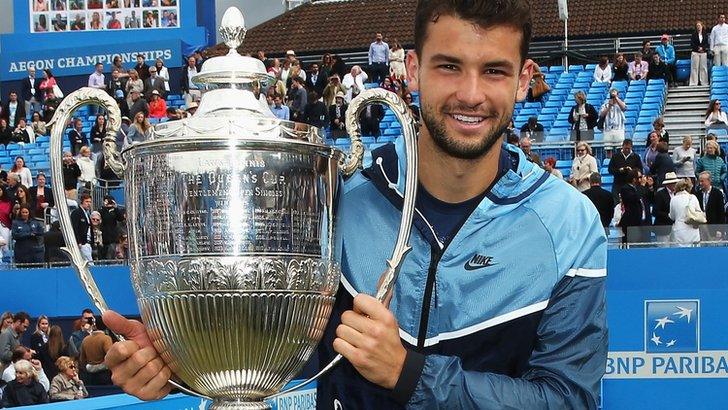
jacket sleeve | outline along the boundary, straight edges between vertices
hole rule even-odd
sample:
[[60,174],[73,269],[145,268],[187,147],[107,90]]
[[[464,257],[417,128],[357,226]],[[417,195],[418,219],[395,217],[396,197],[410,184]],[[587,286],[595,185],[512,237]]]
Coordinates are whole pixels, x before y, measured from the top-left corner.
[[605,371],[607,350],[607,338],[605,296],[606,270],[606,241],[598,214],[593,210],[594,218],[585,237],[580,235],[584,245],[579,249],[562,249],[562,259],[568,272],[554,289],[537,331],[537,341],[529,360],[529,367],[521,377],[515,378],[499,374],[464,370],[458,357],[435,355],[425,355],[420,378],[408,403],[408,408],[517,409],[596,409],[599,395],[600,381]]

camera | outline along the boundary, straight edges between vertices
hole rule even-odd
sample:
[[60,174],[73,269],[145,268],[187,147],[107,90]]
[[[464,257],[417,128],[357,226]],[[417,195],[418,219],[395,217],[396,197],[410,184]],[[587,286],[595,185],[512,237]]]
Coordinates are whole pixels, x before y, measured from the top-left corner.
[[86,318],[86,322],[91,325],[93,325],[95,322],[95,318],[91,317],[87,317],[89,318]]

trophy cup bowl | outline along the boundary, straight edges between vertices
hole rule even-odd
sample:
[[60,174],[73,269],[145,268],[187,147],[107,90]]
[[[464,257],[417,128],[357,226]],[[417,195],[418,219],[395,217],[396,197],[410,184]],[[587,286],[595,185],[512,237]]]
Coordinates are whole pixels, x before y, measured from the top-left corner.
[[[416,183],[415,126],[405,104],[387,90],[370,90],[351,102],[346,122],[352,137],[352,152],[349,156],[324,144],[321,129],[275,118],[265,102],[265,91],[275,82],[260,61],[235,53],[245,34],[241,12],[231,7],[223,19],[221,32],[231,53],[208,60],[193,81],[204,91],[197,113],[190,118],[157,124],[145,141],[130,145],[119,155],[115,138],[120,125],[120,110],[115,100],[99,89],[84,88],[68,95],[55,112],[51,142],[52,182],[56,203],[65,204],[60,150],[64,126],[77,108],[88,103],[102,106],[109,113],[103,154],[107,165],[124,178],[129,239],[131,279],[144,325],[157,351],[179,380],[187,384],[183,391],[213,399],[212,409],[268,409],[264,399],[274,394],[299,373],[323,335],[339,283],[340,271],[334,255],[335,209],[343,177],[359,168],[363,151],[356,119],[368,101],[390,104],[403,125],[408,155],[405,206],[396,247],[385,271],[380,299],[390,290],[400,262],[407,250]],[[81,254],[70,224],[68,207],[58,207],[68,254],[91,300],[102,313],[108,309]]]

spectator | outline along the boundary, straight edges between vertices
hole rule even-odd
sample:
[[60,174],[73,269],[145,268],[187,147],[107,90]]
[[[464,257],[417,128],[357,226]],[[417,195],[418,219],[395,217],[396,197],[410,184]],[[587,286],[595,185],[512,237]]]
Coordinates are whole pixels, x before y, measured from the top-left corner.
[[13,316],[12,312],[6,311],[0,317],[0,333],[13,325]]
[[619,90],[612,88],[609,92],[609,98],[605,101],[600,110],[600,119],[603,124],[603,139],[605,146],[612,145],[621,144],[625,137],[625,117],[626,105],[619,97]]
[[412,94],[408,92],[406,92],[403,99],[408,106],[410,110],[410,112],[414,118],[415,122],[419,124],[420,120],[420,110],[419,106],[414,103]]
[[593,129],[596,125],[598,117],[596,110],[591,104],[587,103],[586,94],[580,90],[573,95],[576,103],[572,108],[567,121],[572,124],[572,134],[577,142],[583,139],[588,140],[593,139]]
[[385,77],[383,81],[379,86],[379,87],[391,92],[396,93],[397,90],[392,82],[391,78],[387,77]]
[[81,175],[79,178],[79,187],[88,191],[92,189],[96,181],[95,168],[95,164],[91,156],[92,155],[91,150],[86,146],[82,146],[76,161],[81,171]]
[[668,68],[668,79],[670,86],[674,86],[676,79],[676,58],[675,49],[673,45],[669,43],[670,39],[669,34],[663,34],[661,37],[661,44],[655,47],[656,54],[659,54],[661,60],[665,63]]
[[133,69],[137,72],[139,78],[143,81],[150,77],[149,71],[149,67],[146,63],[144,54],[138,53],[136,56],[136,64]]
[[710,103],[705,115],[705,123],[706,127],[711,128],[726,128],[728,125],[728,117],[725,112],[721,110],[721,101],[717,99],[713,99]]
[[5,194],[7,195],[8,199],[11,203],[15,204],[16,200],[17,192],[21,184],[21,179],[20,175],[13,173],[9,173],[7,177],[7,185],[5,188]]
[[45,99],[43,106],[43,117],[45,122],[50,122],[55,113],[55,111],[60,103],[62,99],[58,98],[52,91]]
[[612,69],[613,73],[612,77],[612,81],[629,81],[628,69],[629,71],[629,66],[623,53],[616,53],[614,62]]
[[622,144],[622,149],[613,155],[609,162],[608,169],[610,174],[614,176],[614,182],[612,187],[612,191],[615,202],[619,202],[618,196],[622,187],[629,182],[628,177],[628,171],[634,169],[643,170],[643,165],[639,156],[633,152],[633,144],[631,139],[625,139]]
[[94,155],[98,155],[102,153],[103,147],[103,140],[106,134],[106,119],[103,115],[99,115],[96,119],[90,133],[91,139],[91,144],[92,150],[91,150]]
[[21,120],[26,118],[26,114],[25,107],[24,103],[18,100],[18,94],[14,91],[9,92],[9,98],[8,102],[4,104],[0,110],[0,115],[7,120],[7,122],[10,128],[16,128]]
[[614,210],[615,206],[612,194],[601,187],[601,174],[594,172],[589,177],[590,188],[586,189],[582,193],[588,197],[599,213],[603,228],[608,228],[614,216]]
[[40,110],[33,112],[31,122],[32,130],[35,136],[46,135],[47,133],[47,129],[46,122],[42,120]]
[[705,34],[703,24],[701,21],[697,21],[695,30],[691,35],[691,72],[689,81],[689,85],[692,86],[702,85],[704,86],[709,85],[708,69],[707,62],[707,53],[709,49],[709,36]]
[[67,347],[68,351],[68,355],[75,358],[79,358],[82,342],[94,329],[96,321],[93,312],[87,308],[82,311],[82,315],[80,319],[78,319],[74,325],[78,324],[78,329],[73,332],[69,338]]
[[59,221],[54,221],[51,225],[49,229],[44,235],[45,259],[46,263],[65,262],[69,259],[67,257],[60,249],[66,245],[61,231]]
[[338,75],[339,74],[332,74],[329,78],[328,85],[324,88],[323,95],[323,100],[327,107],[329,107],[335,103],[336,96],[340,93],[346,95],[347,91],[346,87],[343,86]]
[[166,101],[160,96],[160,92],[156,89],[151,92],[151,100],[149,103],[149,118],[155,118],[160,119],[166,117],[167,108]]
[[532,147],[532,141],[529,137],[525,136],[520,139],[520,140],[518,145],[524,153],[527,159],[532,162],[542,167],[542,162],[539,154],[531,149]]
[[595,68],[593,78],[595,82],[604,83],[610,83],[612,79],[612,68],[609,62],[608,56],[602,56],[598,64]]
[[643,222],[646,218],[649,207],[637,186],[640,184],[641,174],[640,170],[634,169],[630,169],[626,174],[627,183],[622,187],[619,194],[621,201],[623,211],[620,220],[619,225],[622,229],[623,233],[623,242],[635,241],[642,237],[642,234],[638,235],[631,233],[629,228],[642,226]]
[[56,362],[59,372],[52,380],[49,394],[52,401],[64,401],[82,399],[88,397],[88,392],[85,387],[84,382],[79,378],[76,363],[69,356],[60,356]]
[[90,215],[92,203],[91,196],[87,193],[80,194],[79,207],[71,213],[71,224],[82,255],[87,262],[92,262],[92,245],[94,242],[94,232],[91,226]]
[[288,78],[286,82],[286,88],[290,91],[294,78],[298,77],[302,80],[301,83],[304,86],[307,78],[305,70],[303,70],[298,60],[292,60],[290,70]]
[[124,78],[128,78],[128,74],[127,70],[123,67],[122,59],[121,56],[117,55],[113,58],[111,69],[112,73],[114,71],[118,71],[120,75],[120,77]]
[[649,62],[648,74],[646,75],[647,80],[660,79],[672,85],[671,80],[670,68],[661,58],[660,54],[655,53],[657,54],[653,54],[652,58]]
[[198,102],[201,97],[201,92],[196,84],[194,84],[192,80],[199,72],[201,68],[198,64],[194,56],[190,56],[187,60],[187,66],[182,69],[182,75],[180,79],[180,84],[186,106],[189,107],[192,102]]
[[542,124],[538,123],[538,118],[535,116],[531,116],[524,125],[520,128],[521,135],[529,137],[534,140],[537,135],[543,136],[544,128]]
[[361,112],[359,117],[362,135],[370,135],[376,137],[380,137],[380,123],[384,116],[384,108],[379,104],[368,104]]
[[541,102],[546,94],[550,91],[550,87],[545,81],[545,76],[541,71],[538,65],[534,64],[533,67],[532,80],[526,97],[527,101],[532,102]]
[[31,349],[36,352],[37,356],[39,359],[43,369],[45,369],[47,364],[52,363],[48,355],[48,342],[50,327],[50,323],[48,317],[45,315],[40,315],[37,320],[35,332],[31,335],[30,344]]
[[16,378],[7,384],[3,393],[2,407],[12,407],[29,405],[46,403],[49,401],[47,392],[39,382],[36,372],[32,364],[26,360],[20,360],[15,363]]
[[126,101],[128,106],[131,107],[134,101],[131,96],[135,90],[140,95],[144,90],[144,81],[139,77],[139,73],[133,69],[128,71],[128,77],[125,85],[126,89],[127,100]]
[[129,257],[128,240],[128,236],[124,233],[120,233],[117,239],[117,243],[115,255],[115,259],[120,260],[127,260]]
[[675,165],[675,171],[678,178],[695,178],[695,168],[696,150],[692,146],[692,137],[688,136],[684,136],[682,141],[682,145],[673,149],[672,159]]
[[44,364],[44,370],[51,380],[58,374],[58,370],[55,364],[58,358],[62,356],[68,356],[68,345],[65,341],[61,327],[57,325],[54,325],[50,327],[47,346],[48,354],[48,358],[50,359],[50,363]]
[[50,384],[49,380],[44,372],[41,364],[39,360],[33,359],[33,355],[37,353],[37,352],[21,345],[18,345],[13,349],[11,363],[7,368],[5,368],[2,374],[2,380],[7,383],[15,379],[16,377],[16,369],[15,367],[18,361],[22,360],[26,360],[32,364],[38,376],[38,380],[43,387],[45,391],[48,391]]
[[32,66],[28,68],[28,76],[24,78],[21,87],[21,96],[24,101],[25,112],[30,113],[41,112],[41,103],[43,99],[42,93],[40,87],[41,80],[36,77],[36,69]]
[[67,198],[76,200],[77,195],[77,189],[78,181],[81,175],[81,171],[71,152],[65,151],[63,154],[63,163],[62,168],[65,193]]
[[306,84],[307,88],[311,91],[315,91],[318,96],[322,95],[325,87],[327,84],[327,78],[320,72],[318,63],[312,63],[310,67],[310,71],[308,77],[307,75]]
[[112,71],[112,75],[111,78],[106,86],[107,93],[118,102],[127,98],[126,84],[128,76],[126,77],[122,76],[122,72],[118,69],[114,68]]
[[333,74],[333,61],[332,57],[330,53],[325,53],[322,57],[320,65],[320,70],[322,74],[328,80]]
[[678,181],[675,187],[675,192],[670,202],[669,218],[674,221],[672,233],[672,240],[679,246],[690,246],[700,242],[700,231],[696,226],[692,225],[687,222],[687,210],[688,206],[692,211],[702,212],[697,197],[689,193],[692,191],[692,184],[688,178]]
[[276,118],[283,120],[290,120],[290,110],[288,106],[282,103],[282,97],[276,94],[274,97],[274,104],[271,108],[271,112],[272,111]]
[[650,167],[650,175],[653,175],[655,183],[659,186],[662,185],[662,181],[664,180],[667,173],[675,173],[675,166],[671,158],[668,153],[669,147],[666,142],[659,142],[657,145],[657,154],[653,163]]
[[12,138],[12,134],[14,130],[8,126],[7,120],[3,118],[0,118],[0,144],[7,146],[11,142]]
[[346,64],[343,60],[342,58],[335,54],[331,56],[332,60],[332,74],[338,74],[339,78],[343,78],[347,72],[347,68]]
[[144,113],[145,112],[139,111],[134,117],[134,122],[130,126],[127,134],[127,138],[125,143],[125,147],[126,146],[145,141],[149,136],[151,132],[151,126],[149,122]]
[[14,220],[12,226],[12,235],[15,242],[14,255],[15,263],[20,264],[32,264],[43,263],[44,259],[44,247],[43,240],[44,229],[41,223],[31,218],[31,213],[30,206],[26,205],[21,205],[19,212],[19,218]]
[[0,334],[0,370],[4,370],[11,362],[13,350],[16,346],[20,345],[20,341],[23,334],[26,331],[30,324],[30,316],[25,312],[21,311],[14,314],[12,318],[12,325],[4,329]]
[[346,136],[347,132],[345,124],[345,118],[348,107],[344,100],[345,96],[343,92],[341,90],[336,94],[335,103],[329,107],[329,113],[331,136],[334,139]]
[[[27,187],[21,184],[17,188],[14,202],[13,207],[12,215],[14,220],[20,218],[19,214],[21,206],[26,206],[31,207],[31,201],[29,191]],[[33,217],[32,208],[31,209],[31,218]]]
[[9,254],[11,239],[11,231],[12,223],[11,216],[13,204],[8,198],[5,190],[0,186],[0,261],[4,255]]
[[315,90],[311,90],[309,94],[309,101],[304,110],[303,122],[321,128],[326,127],[327,108],[322,101],[319,101],[319,94]]
[[157,95],[161,97],[163,101],[166,95],[164,79],[158,75],[157,71],[156,66],[153,66],[149,69],[150,77],[144,80],[144,86],[143,95],[148,101],[152,101],[152,95],[154,91],[157,91]]
[[149,117],[149,105],[146,100],[141,96],[140,92],[134,90],[130,92],[132,104],[129,107],[129,112],[132,117],[135,117],[137,113],[143,113],[145,117]]
[[116,241],[120,231],[119,224],[125,222],[125,213],[123,209],[119,209],[113,196],[108,195],[104,197],[104,205],[100,211],[103,249],[102,258],[108,260],[115,259]]
[[392,44],[389,55],[390,67],[390,76],[396,79],[402,80],[406,79],[405,56],[405,52],[398,41],[395,39],[393,39]]
[[563,175],[561,171],[556,168],[556,159],[553,157],[547,157],[543,162],[544,170],[545,170],[556,177],[561,180],[563,180]]
[[113,343],[112,339],[102,330],[95,329],[91,334],[84,338],[81,345],[79,363],[82,370],[81,374],[87,379],[84,381],[91,385],[112,385],[111,373],[104,362],[105,355],[111,347]]
[[27,123],[25,118],[21,118],[17,126],[13,132],[11,136],[11,142],[23,145],[27,143],[34,142],[35,138],[32,128],[27,127]]
[[[725,196],[720,189],[713,187],[711,174],[705,170],[698,175],[699,187],[696,191],[695,196],[697,197],[701,210],[706,213],[707,225],[721,225],[726,223],[725,207]],[[716,237],[716,232],[711,232],[711,237]]]
[[304,118],[304,112],[306,105],[308,102],[308,96],[302,78],[297,76],[292,79],[289,102],[289,106],[291,113],[291,120],[301,122]]
[[[95,71],[89,75],[87,87],[94,88],[100,90],[105,90],[106,86],[105,81],[105,77],[103,73],[103,67],[104,67],[102,63],[97,63],[95,66]],[[97,107],[99,106],[92,105],[92,107]]]
[[714,141],[707,141],[705,144],[705,155],[697,160],[695,166],[695,170],[697,175],[705,171],[709,172],[711,176],[711,185],[717,187],[723,187],[723,181],[725,181],[727,173],[726,164],[724,160],[718,155],[719,149],[718,143]]
[[[658,142],[664,142],[669,144],[669,132],[665,128],[664,121],[662,117],[657,117],[653,122],[653,129],[658,135]],[[648,143],[647,145],[649,145],[649,141]]]
[[712,28],[710,36],[710,49],[713,54],[713,66],[728,66],[728,25],[726,22],[725,14],[719,14],[718,23]]
[[358,65],[354,65],[351,69],[350,72],[345,75],[342,81],[342,85],[346,88],[346,99],[347,104],[360,93],[365,89],[364,83],[367,81],[368,77],[366,73],[362,71]]
[[31,171],[27,167],[24,158],[21,156],[17,156],[14,161],[13,166],[9,172],[17,174],[20,176],[20,184],[27,186],[31,186],[33,181],[32,182],[32,178]]
[[160,58],[156,58],[154,68],[156,68],[157,76],[162,79],[163,85],[164,95],[170,91],[169,82],[169,72],[167,68],[164,64],[164,61]]
[[582,141],[576,144],[576,155],[572,163],[570,178],[569,182],[581,192],[585,191],[590,188],[590,176],[594,173],[599,173],[599,169],[596,160],[592,155],[591,147],[586,142]]
[[68,136],[69,142],[70,140],[71,151],[74,156],[77,155],[81,147],[88,145],[88,140],[85,133],[83,131],[83,124],[82,119],[78,118],[74,120],[74,127],[69,131]]
[[56,92],[60,90],[58,87],[57,82],[51,71],[48,69],[43,69],[43,80],[40,85],[40,89],[44,92],[44,100],[53,97],[63,97]]
[[379,84],[388,76],[390,71],[389,66],[389,59],[390,49],[388,44],[383,41],[382,33],[377,32],[375,36],[375,41],[370,44],[368,56],[369,69],[372,74],[372,82]]
[[652,215],[654,219],[654,230],[658,244],[669,242],[669,238],[672,226],[674,222],[669,216],[670,208],[670,203],[675,191],[675,184],[680,181],[674,172],[668,172],[660,185],[663,187],[658,188],[654,195],[654,201],[652,209]]
[[655,53],[655,52],[651,47],[651,41],[647,40],[643,40],[642,44],[642,48],[641,50],[642,56],[645,61],[651,61],[652,57]]
[[630,80],[641,80],[646,78],[648,73],[648,62],[644,61],[641,52],[634,53],[634,60],[628,64],[628,72]]
[[292,59],[285,59],[282,64],[278,77],[284,88],[287,88],[288,81],[291,77],[292,63]]
[[[717,143],[717,138],[715,134],[713,133],[708,133],[705,138],[707,144],[707,141],[713,141]],[[724,151],[723,148],[718,145],[718,156],[724,159],[724,161],[726,160],[726,156]],[[700,155],[702,156],[705,154],[703,153]]]

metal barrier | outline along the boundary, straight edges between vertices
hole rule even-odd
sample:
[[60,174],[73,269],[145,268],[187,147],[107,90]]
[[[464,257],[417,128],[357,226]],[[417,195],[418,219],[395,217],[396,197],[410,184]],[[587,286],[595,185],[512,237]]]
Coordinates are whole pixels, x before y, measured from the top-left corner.
[[97,179],[93,186],[91,194],[92,197],[93,209],[98,210],[104,207],[104,198],[108,195],[113,196],[118,205],[123,206],[124,204],[124,180],[109,180]]
[[680,240],[680,237],[686,236],[675,232],[672,225],[660,226],[642,226],[628,227],[626,241],[622,241],[621,247],[626,248],[645,248],[668,247],[728,247],[728,225],[714,225],[702,224],[697,226],[698,240],[690,241]]

